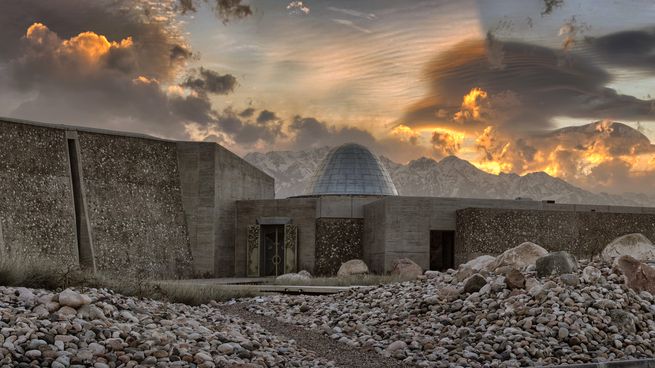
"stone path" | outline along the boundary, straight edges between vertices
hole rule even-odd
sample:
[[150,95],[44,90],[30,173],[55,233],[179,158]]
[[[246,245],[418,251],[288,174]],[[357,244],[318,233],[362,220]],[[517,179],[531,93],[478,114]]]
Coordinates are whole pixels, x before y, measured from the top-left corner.
[[259,324],[264,329],[277,336],[295,340],[297,345],[302,348],[315,352],[318,356],[335,362],[338,367],[384,368],[399,367],[414,367],[414,365],[407,364],[392,358],[387,358],[373,351],[367,351],[360,348],[355,348],[336,341],[324,335],[287,323],[278,320],[274,318],[248,311],[246,305],[240,303],[230,305],[221,305],[221,308],[225,313],[234,315],[251,322]]

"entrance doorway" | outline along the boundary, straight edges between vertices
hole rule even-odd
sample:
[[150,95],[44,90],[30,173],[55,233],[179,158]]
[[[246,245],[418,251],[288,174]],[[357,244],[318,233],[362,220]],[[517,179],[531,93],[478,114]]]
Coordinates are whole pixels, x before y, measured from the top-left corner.
[[430,230],[430,270],[445,271],[450,268],[454,268],[454,249],[455,231]]
[[285,258],[284,225],[262,225],[261,227],[262,251],[260,259],[260,264],[261,276],[278,276],[285,273]]

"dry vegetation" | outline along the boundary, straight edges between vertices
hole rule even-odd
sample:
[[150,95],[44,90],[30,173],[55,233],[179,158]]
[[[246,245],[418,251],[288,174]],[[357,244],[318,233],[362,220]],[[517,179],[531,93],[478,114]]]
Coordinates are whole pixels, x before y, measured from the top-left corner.
[[63,268],[55,266],[46,262],[33,262],[2,259],[0,263],[0,285],[6,286],[53,290],[61,290],[69,287],[90,288],[106,288],[122,295],[161,300],[192,305],[205,304],[213,300],[218,301],[225,301],[238,298],[251,297],[258,295],[254,289],[217,285],[195,285],[171,283],[161,283],[134,275],[121,278],[111,278],[93,274],[74,267]]

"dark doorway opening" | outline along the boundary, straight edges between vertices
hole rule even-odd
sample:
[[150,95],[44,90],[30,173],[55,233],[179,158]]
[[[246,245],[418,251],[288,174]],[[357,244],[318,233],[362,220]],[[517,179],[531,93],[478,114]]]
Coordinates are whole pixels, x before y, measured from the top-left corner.
[[284,225],[262,225],[261,230],[262,248],[261,246],[260,264],[261,276],[278,276],[284,273],[285,248],[284,243]]
[[454,253],[455,231],[430,230],[430,269],[433,270],[444,271],[450,268],[454,268]]
[[78,155],[78,141],[75,139],[68,139],[68,150],[71,176],[73,195],[75,218],[77,240],[78,254],[80,267],[86,269],[94,270],[94,262],[90,235],[85,210],[84,197],[82,191],[82,182],[80,168],[80,161]]

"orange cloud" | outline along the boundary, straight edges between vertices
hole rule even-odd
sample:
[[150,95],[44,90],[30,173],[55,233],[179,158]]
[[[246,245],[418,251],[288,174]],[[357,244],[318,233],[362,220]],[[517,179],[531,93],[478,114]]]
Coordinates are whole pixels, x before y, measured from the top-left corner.
[[132,38],[128,37],[119,41],[109,41],[105,36],[97,34],[93,32],[84,32],[65,40],[60,39],[57,34],[51,31],[46,25],[37,22],[31,25],[26,31],[25,38],[33,48],[38,52],[49,55],[58,63],[84,69],[95,69],[106,65],[108,57],[112,54],[115,54],[132,50],[134,45]]
[[487,92],[481,89],[482,88],[474,87],[468,94],[464,96],[462,101],[461,110],[455,113],[454,118],[457,121],[461,121],[461,122],[472,119],[476,119],[476,120],[481,118],[481,112],[482,108],[480,102],[487,99]]

